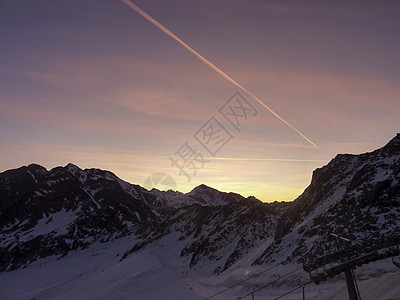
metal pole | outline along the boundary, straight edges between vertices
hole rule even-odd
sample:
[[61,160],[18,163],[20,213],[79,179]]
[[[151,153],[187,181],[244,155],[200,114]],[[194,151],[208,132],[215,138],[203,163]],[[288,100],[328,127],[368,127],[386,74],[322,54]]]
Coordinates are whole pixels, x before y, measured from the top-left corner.
[[305,300],[305,286],[303,285],[302,287],[303,299],[304,300]]
[[[351,268],[348,264],[344,272],[345,274],[349,298],[351,300],[360,300],[355,281]],[[345,248],[347,259],[348,262],[350,259],[349,247],[351,244],[351,240],[338,235],[333,233],[330,233],[330,235],[335,237],[336,238],[345,242]],[[347,261],[343,257],[341,260],[343,262]],[[337,249],[339,249],[339,245],[340,244],[336,243],[337,247]]]
[[252,292],[252,300],[254,300],[254,292]]
[[352,275],[354,279],[354,282],[356,289],[357,294],[360,300],[361,300],[361,296],[357,282],[357,280],[354,274],[354,272],[355,271],[351,270]]
[[349,299],[352,300],[359,300],[358,294],[357,291],[355,284],[353,275],[350,268],[347,268],[344,272],[345,274],[347,287],[348,291]]

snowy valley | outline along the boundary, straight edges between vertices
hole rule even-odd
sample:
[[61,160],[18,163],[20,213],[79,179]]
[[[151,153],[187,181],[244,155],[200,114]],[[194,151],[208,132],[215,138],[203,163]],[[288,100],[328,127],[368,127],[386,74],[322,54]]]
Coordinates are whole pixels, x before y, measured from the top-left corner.
[[[327,165],[314,171],[311,183],[294,202],[264,203],[253,197],[246,198],[234,193],[224,193],[202,184],[186,194],[173,191],[148,190],[121,180],[111,172],[95,169],[81,169],[73,164],[48,170],[35,164],[0,173],[0,299],[238,299],[275,299],[287,293],[282,299],[301,299],[303,283],[307,299],[346,299],[347,293],[343,275],[335,276],[317,285],[310,281],[310,275],[302,269],[337,247],[333,233],[350,239],[358,255],[367,255],[385,240],[397,241],[400,231],[400,133],[385,146],[372,152],[359,155],[342,154],[337,156]],[[400,296],[400,271],[392,262],[392,257],[362,265],[355,270],[362,299],[393,299]]]

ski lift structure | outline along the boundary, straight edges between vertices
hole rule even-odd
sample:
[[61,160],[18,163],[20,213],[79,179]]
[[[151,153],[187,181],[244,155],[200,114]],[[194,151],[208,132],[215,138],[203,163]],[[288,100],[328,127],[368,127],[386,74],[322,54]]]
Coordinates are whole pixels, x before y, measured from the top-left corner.
[[354,270],[362,265],[392,257],[392,262],[396,267],[400,268],[400,235],[393,235],[383,239],[375,240],[368,240],[360,244],[354,244],[347,238],[332,233],[329,235],[336,239],[336,251],[326,254],[304,264],[303,269],[309,273],[311,280],[318,284],[328,279],[343,273],[345,274],[349,297],[350,300],[360,300],[358,288],[354,276]]

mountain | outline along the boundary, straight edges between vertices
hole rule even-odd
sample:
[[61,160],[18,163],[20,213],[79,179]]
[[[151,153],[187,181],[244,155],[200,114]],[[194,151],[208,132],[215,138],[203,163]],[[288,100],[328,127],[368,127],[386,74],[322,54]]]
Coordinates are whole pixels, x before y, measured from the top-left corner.
[[38,165],[33,164],[0,174],[0,210],[1,246],[0,269],[4,270],[17,268],[38,258],[59,254],[63,255],[74,249],[87,247],[97,241],[106,242],[131,234],[139,235],[144,233],[156,224],[157,219],[154,213],[146,203],[146,194],[141,194],[143,189],[138,186],[127,184],[110,172],[95,169],[83,170],[74,165],[70,164],[64,167],[58,167],[49,171]]
[[221,192],[217,190],[203,184],[196,187],[191,191],[189,193],[183,194],[179,192],[175,192],[171,190],[167,191],[160,191],[154,188],[150,191],[152,195],[155,195],[157,200],[157,206],[166,206],[175,208],[179,208],[190,205],[197,204],[204,206],[222,206],[236,203],[246,198],[238,194],[234,193],[227,193]]
[[[330,233],[349,238],[360,256],[381,245],[383,240],[398,238],[400,226],[400,133],[386,145],[375,151],[359,155],[344,154],[338,155],[325,166],[314,171],[311,183],[299,197],[292,202],[264,203],[253,197],[246,198],[234,193],[224,193],[202,184],[186,194],[174,191],[147,190],[139,186],[125,182],[110,172],[97,169],[81,169],[73,164],[48,170],[35,164],[0,173],[0,271],[10,271],[33,265],[45,259],[76,257],[99,248],[117,249],[115,265],[126,266],[142,256],[150,255],[157,260],[162,267],[168,266],[169,270],[179,270],[179,274],[201,274],[211,279],[212,285],[220,278],[223,286],[235,278],[239,281],[255,270],[262,268],[281,266],[276,276],[280,276],[293,267],[312,261],[317,257],[333,251],[337,243]],[[290,279],[297,284],[309,276],[301,270],[297,279]]]
[[[72,164],[47,171],[44,167],[34,164],[13,170],[9,170],[0,174],[0,235],[1,245],[0,270],[12,270],[37,259],[51,255],[65,255],[72,250],[85,248],[96,242],[109,242],[125,236],[132,235],[143,238],[153,234],[159,236],[170,223],[169,218],[177,218],[177,211],[184,210],[186,206],[193,207],[209,207],[231,205],[247,199],[237,194],[220,192],[204,185],[198,186],[187,194],[171,191],[164,192],[154,189],[150,192],[139,186],[130,184],[121,180],[111,172],[94,169],[83,170]],[[262,204],[259,200],[253,199],[255,203]]]
[[[400,224],[400,133],[385,146],[372,152],[359,155],[352,155],[348,154],[338,155],[327,165],[314,171],[310,186],[294,202],[279,222],[274,239],[279,240],[283,239],[288,240],[288,236],[297,236],[295,240],[296,248],[293,252],[293,256],[311,250],[311,257],[326,252],[332,247],[329,235],[333,233],[346,237],[360,245],[365,244],[380,243],[382,237],[399,237]],[[307,241],[314,240],[317,236],[320,241],[307,245]]]

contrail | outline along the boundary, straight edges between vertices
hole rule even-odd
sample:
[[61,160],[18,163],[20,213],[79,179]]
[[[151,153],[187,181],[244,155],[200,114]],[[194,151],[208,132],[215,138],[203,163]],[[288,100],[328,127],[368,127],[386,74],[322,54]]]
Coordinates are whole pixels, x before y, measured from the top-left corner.
[[315,147],[317,148],[319,147],[315,144],[303,134],[293,126],[280,116],[268,106],[264,103],[255,95],[233,79],[204,57],[194,50],[173,33],[157,21],[136,5],[129,0],[121,0],[130,7],[169,36],[175,40],[204,63],[227,80],[232,83],[239,88],[247,93],[260,103],[264,107],[268,110],[275,116],[284,123]]

